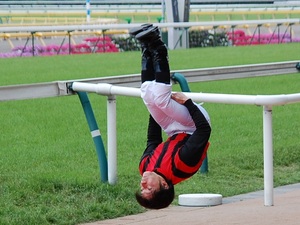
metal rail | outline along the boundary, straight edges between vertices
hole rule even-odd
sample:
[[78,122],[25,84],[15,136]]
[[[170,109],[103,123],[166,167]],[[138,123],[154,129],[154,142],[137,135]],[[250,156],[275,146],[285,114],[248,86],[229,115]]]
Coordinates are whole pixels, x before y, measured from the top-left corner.
[[[125,75],[88,79],[73,80],[39,83],[18,85],[0,86],[0,101],[22,100],[27,99],[31,99],[52,97],[73,95],[74,93],[67,88],[74,82],[97,83],[106,83],[130,87],[140,87],[140,74],[132,74],[130,75]],[[297,70],[296,65],[300,61],[285,61],[287,62],[268,63],[237,66],[220,67],[184,70],[170,71],[173,73],[180,73],[184,75],[188,82],[193,82],[208,81],[230,79],[252,77],[297,73],[300,70]]]
[[[64,25],[42,26],[25,26],[27,27],[20,26],[10,27],[0,26],[0,33],[21,32],[34,32],[57,31],[68,31],[73,32],[71,31],[86,30],[106,30],[129,29],[142,24],[134,23],[136,24],[111,24],[89,25]],[[270,24],[278,26],[284,24],[300,24],[300,19],[271,19],[267,20],[249,20],[227,21],[223,21],[201,22],[187,22],[165,23],[153,23],[160,28],[185,28],[207,26],[213,27],[228,26],[233,28],[238,26],[242,26],[246,24],[251,25],[259,25]]]
[[[193,100],[200,103],[201,101],[214,103],[237,104],[250,104],[259,106],[263,106],[263,144],[264,166],[264,206],[273,206],[274,202],[274,195],[273,191],[274,187],[273,180],[274,175],[273,170],[273,144],[272,111],[272,107],[276,105],[282,105],[300,102],[300,93],[292,94],[268,95],[247,95],[225,94],[199,93],[193,93],[187,92],[186,95]],[[116,116],[117,112],[116,107],[116,95],[135,97],[140,97],[140,89],[114,85],[105,83],[93,84],[81,82],[73,82],[70,88],[75,91],[79,92],[89,92],[107,96],[107,124],[109,124],[108,129],[108,159],[110,163],[108,163],[108,174],[110,174],[108,180],[110,184],[114,184],[117,179],[117,148],[115,144],[116,142]],[[242,69],[243,72],[248,69],[251,71],[257,71],[257,68],[253,67],[254,68],[237,67],[235,68],[238,73]],[[276,71],[273,69],[278,68],[278,63],[275,67],[269,66],[264,67],[263,70]]]

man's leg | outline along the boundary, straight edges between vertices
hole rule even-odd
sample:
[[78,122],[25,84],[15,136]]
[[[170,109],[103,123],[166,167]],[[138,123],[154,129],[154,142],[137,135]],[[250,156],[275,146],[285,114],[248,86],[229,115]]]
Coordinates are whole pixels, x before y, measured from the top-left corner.
[[168,53],[167,48],[163,41],[162,42],[158,28],[159,27],[149,27],[149,28],[141,32],[136,35],[136,38],[140,41],[141,45],[147,45],[152,58],[155,77],[156,82],[168,84],[170,84],[170,71],[168,59]]
[[[140,42],[141,46],[141,50],[142,54],[141,59],[141,82],[143,83],[146,81],[150,81],[155,80],[152,57],[148,48],[148,43],[146,43]],[[134,37],[140,33],[146,30],[153,28],[153,25],[151,24],[144,24],[138,27],[135,27],[129,30],[129,34],[133,36]]]
[[192,133],[195,128],[193,121],[188,111],[185,106],[179,104],[171,99],[172,86],[170,80],[170,72],[167,48],[161,39],[157,27],[151,27],[137,34],[136,37],[142,44],[147,44],[150,53],[153,61],[153,66],[155,77],[155,82],[145,82],[141,87],[142,97],[146,106],[153,117],[160,125],[166,133],[170,136],[178,132],[183,132]]
[[195,130],[195,126],[193,121],[186,107],[178,103],[171,98],[171,85],[167,84],[152,82],[146,82],[142,84],[141,89],[142,97],[146,106],[148,110],[155,120],[168,135],[171,136],[176,133],[185,132],[191,134]]
[[[153,64],[153,73],[155,81],[151,82],[147,82],[143,83],[141,87],[141,91],[142,97],[146,106],[151,114],[158,123],[165,129],[165,124],[161,121],[167,119],[168,115],[166,115],[156,103],[157,95],[158,94],[165,97],[168,102],[171,96],[170,73],[168,58],[167,49],[165,45],[161,40],[160,35],[158,27],[148,27],[141,32],[138,32],[135,37],[138,39],[142,46],[146,46],[152,60]],[[165,90],[158,90],[157,87],[162,86]]]

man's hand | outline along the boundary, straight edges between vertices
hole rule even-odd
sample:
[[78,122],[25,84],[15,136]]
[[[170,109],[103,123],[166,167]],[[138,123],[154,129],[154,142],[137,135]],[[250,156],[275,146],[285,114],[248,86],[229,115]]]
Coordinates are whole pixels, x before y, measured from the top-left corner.
[[184,104],[189,98],[184,94],[182,92],[178,92],[176,93],[172,93],[171,98],[180,104]]

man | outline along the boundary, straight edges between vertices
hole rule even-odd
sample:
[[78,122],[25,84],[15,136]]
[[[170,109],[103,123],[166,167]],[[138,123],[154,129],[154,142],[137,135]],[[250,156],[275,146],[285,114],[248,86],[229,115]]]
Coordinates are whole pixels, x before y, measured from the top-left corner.
[[[152,209],[161,209],[169,206],[173,200],[175,195],[174,190],[174,185],[189,178],[198,171],[205,157],[209,144],[209,140],[211,129],[208,115],[204,108],[196,104],[183,93],[172,93],[172,86],[170,80],[170,73],[167,48],[161,39],[158,28],[150,24],[145,24],[141,26],[131,29],[130,34],[134,36],[141,44],[142,51],[141,90],[141,96],[150,114],[147,137],[147,145],[140,162],[139,169],[142,176],[140,184],[141,191],[136,193],[136,198],[140,205]],[[162,139],[162,128],[169,137],[164,143]]]

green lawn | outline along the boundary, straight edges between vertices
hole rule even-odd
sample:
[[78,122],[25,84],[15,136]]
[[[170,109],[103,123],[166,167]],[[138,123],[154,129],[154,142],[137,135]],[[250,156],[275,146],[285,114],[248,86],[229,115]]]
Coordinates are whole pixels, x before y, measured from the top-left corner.
[[[113,218],[145,211],[135,202],[134,193],[139,187],[139,178],[138,167],[139,159],[144,148],[148,114],[141,99],[117,96],[117,110],[118,182],[113,186],[106,183],[101,183],[98,163],[94,145],[78,97],[74,96],[4,102],[0,104],[1,115],[0,120],[1,127],[0,144],[0,224],[76,224]],[[253,106],[205,103],[204,105],[210,114],[212,122],[211,146],[209,150],[209,174],[197,174],[187,181],[176,186],[176,195],[184,193],[221,193],[224,197],[263,189],[263,168],[262,107]],[[125,52],[121,53],[41,57],[0,59],[0,86],[31,83],[110,76],[140,73],[140,52]],[[199,68],[295,60],[299,60],[299,43],[291,44],[233,47],[201,48],[169,51],[171,70]],[[273,108],[274,162],[274,182],[276,186],[300,182],[300,147],[298,139],[300,123],[299,104],[284,105]],[[190,83],[191,91],[208,93],[265,94],[298,93],[300,78],[298,74],[230,80]],[[103,139],[106,145],[106,98],[93,94],[89,95]],[[174,90],[179,90],[179,86],[174,84]],[[173,204],[178,204],[176,199]]]

